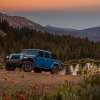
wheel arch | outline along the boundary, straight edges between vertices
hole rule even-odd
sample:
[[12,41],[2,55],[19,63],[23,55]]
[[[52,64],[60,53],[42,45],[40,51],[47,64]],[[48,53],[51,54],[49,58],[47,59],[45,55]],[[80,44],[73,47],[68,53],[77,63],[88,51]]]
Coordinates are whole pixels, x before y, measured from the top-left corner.
[[28,59],[23,59],[22,62],[27,61],[31,61],[33,64],[34,60],[31,58],[26,58]]
[[54,66],[58,66],[61,71],[64,67],[63,65],[62,67],[63,64],[56,62],[54,62],[51,67],[51,70]]
[[51,69],[55,66],[59,66],[59,63],[55,62],[51,65]]

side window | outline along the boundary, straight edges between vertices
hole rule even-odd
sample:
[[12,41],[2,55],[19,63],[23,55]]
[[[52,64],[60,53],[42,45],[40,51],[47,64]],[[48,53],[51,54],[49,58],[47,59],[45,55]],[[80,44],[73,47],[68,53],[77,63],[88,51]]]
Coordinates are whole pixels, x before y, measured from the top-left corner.
[[37,53],[40,55],[38,56],[43,57],[44,55],[45,54],[41,51]]
[[45,52],[45,58],[49,58],[50,56],[51,55],[47,52]]
[[52,54],[52,57],[53,59],[57,59],[57,56],[54,54]]

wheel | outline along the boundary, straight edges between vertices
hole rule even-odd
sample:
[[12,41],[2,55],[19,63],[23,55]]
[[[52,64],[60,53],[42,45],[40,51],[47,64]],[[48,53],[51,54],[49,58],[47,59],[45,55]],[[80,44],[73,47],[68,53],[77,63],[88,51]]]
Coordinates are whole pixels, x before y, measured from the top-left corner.
[[12,66],[9,65],[11,64],[6,64],[5,69],[8,71],[13,71],[17,68],[16,67]]
[[59,70],[59,65],[54,65],[53,69],[51,71],[52,74],[58,74]]
[[26,72],[31,72],[33,69],[33,63],[30,61],[23,61],[22,65],[22,69]]

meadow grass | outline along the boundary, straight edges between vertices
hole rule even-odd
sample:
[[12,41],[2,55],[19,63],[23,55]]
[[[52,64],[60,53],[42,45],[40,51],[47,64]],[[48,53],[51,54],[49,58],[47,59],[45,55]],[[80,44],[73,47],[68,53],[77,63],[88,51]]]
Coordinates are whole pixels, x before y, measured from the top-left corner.
[[81,77],[83,80],[83,82],[79,84],[76,85],[67,81],[65,81],[65,83],[63,85],[59,86],[59,88],[55,91],[50,92],[52,93],[43,93],[40,95],[37,93],[35,93],[34,88],[35,87],[28,88],[24,88],[19,86],[15,86],[11,88],[8,88],[6,92],[1,94],[0,99],[1,100],[100,100],[100,75],[96,74],[90,74],[90,72],[88,76],[88,74],[86,75],[81,76]]

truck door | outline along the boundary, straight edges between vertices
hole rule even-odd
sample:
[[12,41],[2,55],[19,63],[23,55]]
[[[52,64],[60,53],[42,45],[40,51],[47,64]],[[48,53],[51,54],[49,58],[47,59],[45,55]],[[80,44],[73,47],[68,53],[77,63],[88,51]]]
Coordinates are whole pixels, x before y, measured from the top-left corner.
[[38,54],[37,58],[36,56],[36,62],[35,60],[37,67],[44,68],[45,64],[45,60],[44,53],[43,51],[39,51]]
[[45,67],[46,69],[50,69],[51,65],[52,65],[53,59],[51,57],[51,53],[47,52],[43,53],[45,54]]

